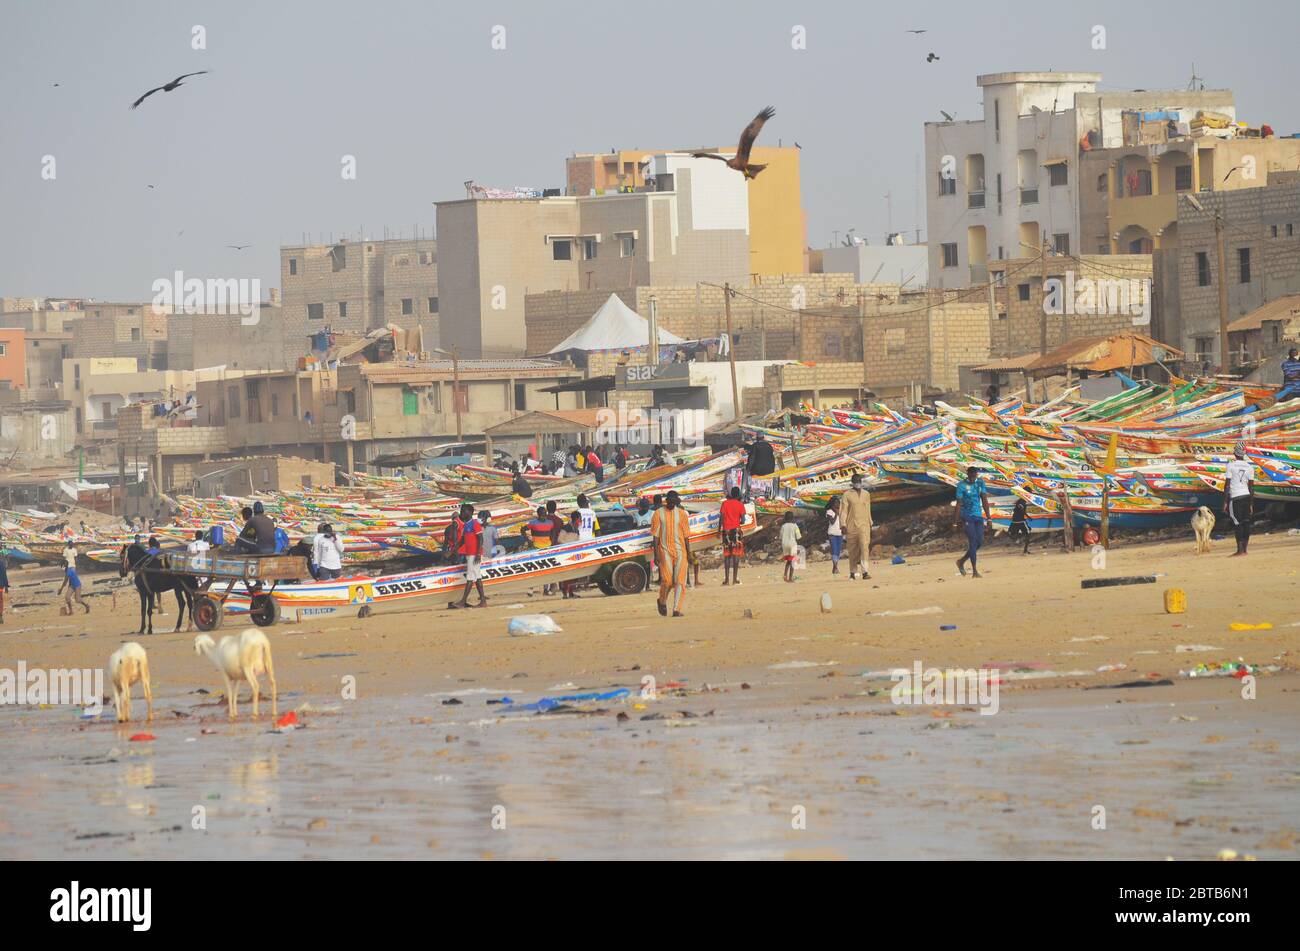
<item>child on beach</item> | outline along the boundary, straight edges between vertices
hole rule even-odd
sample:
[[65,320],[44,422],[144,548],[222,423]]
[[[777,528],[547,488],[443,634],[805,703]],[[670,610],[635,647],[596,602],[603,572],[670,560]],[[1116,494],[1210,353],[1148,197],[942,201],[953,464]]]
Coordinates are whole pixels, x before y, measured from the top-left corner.
[[1024,540],[1023,554],[1029,554],[1030,534],[1027,521],[1027,505],[1024,499],[1017,499],[1013,511],[1009,532],[1009,536],[1013,541],[1022,535]]
[[783,518],[780,533],[783,559],[785,563],[783,580],[787,582],[794,582],[794,564],[796,556],[797,544],[801,537],[801,532],[795,521],[793,512],[787,511]]

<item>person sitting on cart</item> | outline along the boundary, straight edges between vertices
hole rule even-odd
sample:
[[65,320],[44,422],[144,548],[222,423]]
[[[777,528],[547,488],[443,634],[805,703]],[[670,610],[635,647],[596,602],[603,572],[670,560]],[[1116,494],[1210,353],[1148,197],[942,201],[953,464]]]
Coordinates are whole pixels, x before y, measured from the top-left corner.
[[275,527],[271,519],[265,514],[263,505],[259,500],[251,509],[246,507],[241,512],[245,520],[245,525],[236,541],[236,551],[240,553],[265,555],[274,554],[276,550]]

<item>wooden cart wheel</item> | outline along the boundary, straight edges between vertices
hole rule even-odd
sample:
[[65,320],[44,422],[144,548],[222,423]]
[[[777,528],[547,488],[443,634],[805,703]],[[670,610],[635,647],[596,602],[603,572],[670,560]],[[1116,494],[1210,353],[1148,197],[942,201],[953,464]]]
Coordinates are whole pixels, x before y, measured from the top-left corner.
[[610,585],[617,594],[638,594],[645,590],[649,580],[649,573],[644,565],[636,561],[626,561],[618,564],[614,567],[610,577]]
[[195,625],[200,631],[207,632],[215,630],[221,626],[224,614],[221,601],[210,595],[196,595],[192,609],[192,614]]
[[263,592],[252,597],[249,614],[252,621],[259,627],[269,627],[275,624],[279,616],[279,609],[278,602],[270,595]]

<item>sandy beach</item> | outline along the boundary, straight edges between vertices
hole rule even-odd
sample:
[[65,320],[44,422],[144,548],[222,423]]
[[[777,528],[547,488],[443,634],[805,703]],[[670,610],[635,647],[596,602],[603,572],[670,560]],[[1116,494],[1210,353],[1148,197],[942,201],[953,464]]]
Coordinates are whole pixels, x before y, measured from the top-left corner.
[[[227,723],[218,674],[193,649],[193,634],[172,634],[174,601],[152,637],[137,638],[134,591],[93,598],[90,616],[60,617],[55,606],[11,609],[0,632],[2,666],[99,667],[123,639],[145,644],[153,670],[155,719],[146,729],[138,691],[133,724],[82,720],[71,707],[0,709],[0,750],[8,767],[0,791],[0,855],[6,858],[467,857],[524,858],[1213,858],[1222,848],[1270,859],[1294,859],[1300,830],[1300,680],[1297,676],[1296,538],[1280,533],[1255,538],[1248,558],[1229,559],[1230,541],[1196,557],[1188,540],[1113,548],[1100,570],[1085,549],[1068,556],[1052,545],[1025,557],[1003,543],[984,550],[981,580],[957,577],[953,552],[875,565],[871,581],[851,581],[818,561],[786,585],[776,561],[746,566],[740,587],[720,587],[720,571],[704,571],[679,620],[658,617],[653,596],[505,597],[467,613],[429,609],[366,619],[282,624],[271,630],[281,713],[299,709],[301,728],[275,734],[269,715]],[[901,706],[891,702],[888,670],[922,667],[992,668],[1001,672],[998,713],[988,717],[973,706]],[[1258,677],[1255,699],[1245,699],[1239,678],[1180,678],[1179,670],[1237,659],[1280,670]],[[508,618],[535,612],[550,614],[564,629],[551,636],[509,637]],[[630,695],[537,711],[518,708],[541,699],[623,689]],[[1156,584],[1083,590],[1083,578],[1159,574]],[[1187,613],[1165,614],[1161,592],[1176,587],[1187,591]],[[655,680],[655,697],[640,696],[647,675]],[[1273,626],[1234,632],[1231,623]]]

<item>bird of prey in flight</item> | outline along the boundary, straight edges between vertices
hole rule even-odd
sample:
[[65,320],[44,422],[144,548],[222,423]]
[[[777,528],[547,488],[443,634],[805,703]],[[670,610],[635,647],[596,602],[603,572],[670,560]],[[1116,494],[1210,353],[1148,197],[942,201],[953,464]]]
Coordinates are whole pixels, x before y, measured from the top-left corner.
[[925,29],[910,29],[905,32],[912,34],[923,34],[929,31]]
[[153,88],[142,95],[130,106],[132,110],[136,109],[146,98],[159,91],[170,92],[181,86],[184,79],[209,72],[208,70],[203,70],[192,73],[184,74],[169,82],[161,86]]
[[735,156],[729,159],[719,154],[708,152],[693,152],[692,157],[704,157],[722,161],[729,167],[742,173],[747,180],[751,180],[767,166],[763,164],[750,164],[749,159],[752,147],[765,122],[774,115],[774,109],[770,106],[763,109],[742,131]]
[[941,58],[931,51],[927,56],[926,61],[931,62],[937,61]]
[[955,121],[954,116],[950,114],[943,110],[939,110],[946,121],[950,122]]
[[239,251],[250,247],[250,245],[228,245],[225,247]]

